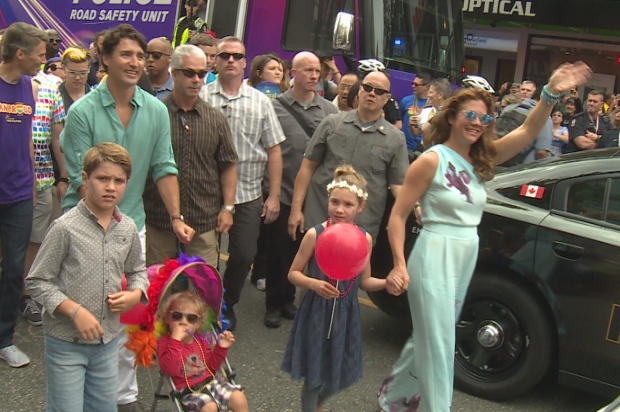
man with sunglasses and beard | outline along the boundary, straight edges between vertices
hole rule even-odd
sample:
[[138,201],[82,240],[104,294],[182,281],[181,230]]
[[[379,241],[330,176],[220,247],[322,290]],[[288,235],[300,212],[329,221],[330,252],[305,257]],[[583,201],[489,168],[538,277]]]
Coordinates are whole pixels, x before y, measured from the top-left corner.
[[[266,225],[275,221],[279,214],[282,171],[282,156],[280,144],[286,139],[270,100],[265,94],[250,86],[243,80],[246,62],[244,45],[240,39],[229,36],[221,39],[218,44],[215,66],[219,74],[217,80],[203,87],[199,96],[224,114],[230,127],[239,159],[237,166],[238,183],[233,204],[223,202],[222,207],[227,213],[234,214],[234,223],[230,229],[228,250],[229,258],[224,276],[224,281],[226,310],[225,314],[230,322],[229,329],[234,331],[236,324],[234,306],[240,299],[241,292],[257,250],[257,243],[262,217]],[[269,196],[263,202],[261,185],[266,170],[269,177]]]
[[[171,94],[161,101],[167,106],[170,119],[172,145],[179,173],[181,205],[185,220],[197,233],[186,247],[187,254],[194,256],[199,256],[215,268],[218,264],[219,256],[218,233],[227,233],[233,223],[233,215],[220,206],[227,204],[233,206],[237,179],[236,165],[238,158],[228,123],[222,113],[201,99],[199,95],[207,69],[206,56],[198,46],[186,44],[176,48],[171,57],[172,77],[174,84]],[[146,214],[147,237],[146,242],[146,259],[147,265],[163,262],[167,258],[174,258],[178,254],[175,234],[171,230],[166,209],[154,182],[149,179],[143,196]]]
[[171,59],[172,49],[171,44],[166,38],[155,38],[150,41],[147,46],[146,59],[146,72],[155,92],[155,96],[161,101],[171,93],[173,86],[173,80],[169,70]]
[[[74,103],[67,116],[61,141],[69,177],[69,187],[63,202],[63,209],[73,208],[84,195],[81,176],[83,158],[88,149],[102,142],[111,142],[121,144],[132,157],[132,173],[119,209],[133,219],[138,229],[144,251],[145,227],[145,215],[142,197],[147,178],[153,178],[166,207],[172,229],[181,243],[189,243],[195,231],[184,223],[181,212],[177,171],[170,138],[170,123],[166,107],[157,99],[136,85],[143,73],[147,48],[144,36],[127,23],[107,31],[103,40],[100,60],[108,69],[108,78],[94,90]],[[137,400],[138,391],[134,366],[135,354],[124,347],[128,335],[122,334],[119,340],[119,374],[120,380],[118,402],[120,412],[142,410]]]
[[385,119],[382,115],[383,107],[390,98],[390,83],[387,73],[380,71],[370,72],[363,80],[359,90],[359,109],[327,117],[318,127],[308,145],[299,171],[295,180],[291,209],[288,226],[290,235],[295,239],[299,230],[303,233],[309,228],[324,221],[327,217],[328,203],[328,194],[325,188],[332,179],[335,169],[342,164],[349,164],[368,180],[368,200],[365,208],[357,217],[356,222],[370,233],[376,241],[389,190],[396,197],[401,187],[408,166],[407,149],[403,133]]

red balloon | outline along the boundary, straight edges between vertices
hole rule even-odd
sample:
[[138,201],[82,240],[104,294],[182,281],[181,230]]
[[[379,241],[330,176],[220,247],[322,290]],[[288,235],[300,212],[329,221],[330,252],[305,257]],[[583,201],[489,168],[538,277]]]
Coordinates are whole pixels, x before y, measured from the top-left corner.
[[359,275],[367,265],[370,255],[370,250],[368,242],[364,233],[358,227],[351,223],[338,223],[329,225],[318,238],[315,248],[315,257],[320,269],[330,278],[336,280],[349,280]]

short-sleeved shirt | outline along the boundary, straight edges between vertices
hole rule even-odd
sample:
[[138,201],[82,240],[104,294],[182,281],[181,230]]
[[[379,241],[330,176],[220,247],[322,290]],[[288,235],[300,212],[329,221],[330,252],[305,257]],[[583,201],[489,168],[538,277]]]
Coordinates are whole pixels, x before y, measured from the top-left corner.
[[407,149],[415,151],[422,139],[422,135],[414,136],[411,132],[409,126],[409,118],[408,109],[413,106],[419,114],[427,102],[428,98],[419,98],[414,94],[403,97],[400,103],[400,113],[404,127],[402,129],[406,139]]
[[[307,120],[307,125],[309,129],[316,130],[319,125],[328,115],[338,113],[338,110],[332,103],[316,94],[312,100],[305,106],[296,101],[291,90],[288,90],[277,99],[272,100],[275,111],[283,131],[286,136],[286,140],[281,145],[283,164],[282,182],[281,191],[280,202],[290,206],[292,201],[293,188],[295,179],[303,159],[304,154],[310,138],[296,119],[282,105],[280,99],[294,111],[299,113],[300,117]],[[267,191],[268,181],[265,187]]]
[[602,136],[606,131],[613,129],[605,116],[597,116],[597,122],[593,122],[587,112],[582,112],[572,118],[569,124],[569,133],[568,152],[576,152],[582,150],[574,143],[574,139],[579,136],[584,136],[588,129],[595,130],[597,135]]
[[53,161],[50,144],[52,135],[51,130],[52,125],[61,124],[65,118],[65,113],[62,95],[55,81],[44,75],[36,78],[39,83],[38,93],[36,103],[36,109],[32,124],[32,136],[34,147],[35,171],[37,191],[42,191],[51,187],[55,182]]
[[64,129],[61,135],[61,143],[65,156],[65,161],[70,180],[69,188],[63,202],[63,208],[73,207],[79,202],[78,190],[82,184],[81,174],[84,155],[92,147],[103,142],[112,142],[123,146],[129,153],[132,159],[132,173],[119,207],[121,211],[133,219],[140,230],[144,227],[145,215],[142,197],[146,180],[150,173],[155,181],[165,176],[178,174],[171,143],[169,114],[165,105],[140,87],[135,87],[134,94],[131,100],[134,109],[127,128],[123,126],[115,110],[115,101],[108,88],[106,80],[94,90],[74,103],[67,116]]
[[409,163],[403,133],[382,117],[365,130],[358,116],[357,110],[329,116],[322,122],[310,141],[304,156],[310,160],[320,163],[312,176],[304,206],[304,213],[307,227],[312,227],[324,221],[328,216],[328,196],[326,187],[332,180],[335,169],[344,164],[349,164],[367,180],[368,201],[365,208],[357,217],[356,222],[367,230],[376,239],[383,214],[390,185],[402,185]]
[[[554,136],[551,143],[551,151],[550,151],[553,156],[558,156],[566,152],[568,143],[558,139]],[[564,126],[560,126],[555,134],[568,134],[568,128]]]
[[100,344],[101,340],[90,341],[82,339],[70,318],[55,313],[58,306],[67,299],[77,302],[94,315],[104,329],[103,342],[108,343],[119,335],[120,317],[111,311],[107,301],[108,296],[121,291],[122,273],[127,277],[127,290],[141,289],[143,296],[142,301],[147,303],[146,292],[149,284],[137,229],[133,220],[116,209],[107,230],[103,229],[98,222],[98,218],[86,205],[83,199],[77,206],[59,218],[52,222],[26,280],[27,287],[34,299],[44,306],[43,323],[45,333],[66,341],[84,344]]
[[31,140],[32,122],[36,107],[31,78],[25,75],[20,78],[16,84],[9,84],[0,77],[0,171],[4,177],[0,182],[0,204],[9,204],[33,198],[33,192],[34,178],[30,144]]
[[235,197],[235,204],[241,204],[258,199],[262,194],[261,184],[268,158],[267,149],[275,146],[286,140],[284,136],[270,99],[264,94],[243,82],[235,96],[228,96],[224,93],[219,80],[203,86],[199,96],[224,114],[230,127],[239,159],[237,165],[237,187]]
[[169,74],[169,76],[165,83],[163,85],[159,87],[154,87],[153,85],[153,89],[155,93],[155,97],[160,100],[162,100],[166,97],[170,95],[172,91],[174,85],[172,75]]
[[533,149],[526,155],[524,159],[523,164],[534,162],[536,159],[536,151],[542,151],[551,152],[552,148],[553,134],[553,127],[551,119],[549,118],[543,127],[543,128],[539,134],[535,139]]
[[[208,232],[217,226],[217,217],[222,205],[221,171],[223,167],[237,162],[237,156],[229,126],[223,115],[217,110],[199,98],[193,109],[186,112],[178,107],[171,94],[162,101],[169,110],[172,144],[179,173],[178,174],[181,212],[186,222],[199,234]],[[148,179],[143,198],[146,214],[146,224],[159,230],[172,230],[170,218],[153,180]]]

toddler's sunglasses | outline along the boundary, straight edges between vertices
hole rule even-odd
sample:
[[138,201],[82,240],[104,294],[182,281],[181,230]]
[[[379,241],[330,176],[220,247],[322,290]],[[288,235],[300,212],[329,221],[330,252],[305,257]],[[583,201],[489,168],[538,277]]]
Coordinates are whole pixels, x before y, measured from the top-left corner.
[[171,318],[175,321],[179,321],[184,317],[190,324],[194,324],[197,323],[200,318],[198,315],[194,314],[185,314],[181,312],[177,311],[170,311]]

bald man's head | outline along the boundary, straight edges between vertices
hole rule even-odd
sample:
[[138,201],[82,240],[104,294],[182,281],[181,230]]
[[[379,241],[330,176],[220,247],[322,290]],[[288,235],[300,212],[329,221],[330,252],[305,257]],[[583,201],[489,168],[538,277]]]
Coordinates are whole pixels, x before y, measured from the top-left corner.
[[165,50],[165,53],[171,55],[172,53],[172,49],[171,42],[165,38],[153,38],[147,45],[147,50],[149,50],[149,47],[152,46],[156,47],[159,49]]
[[304,51],[295,55],[292,61],[292,65],[291,74],[295,80],[294,87],[297,91],[310,92],[314,90],[319,79],[321,66],[319,58],[313,52]]
[[170,64],[172,52],[171,44],[167,39],[159,38],[155,38],[148,42],[147,47],[147,52],[146,71],[153,82],[154,77],[165,76]]

